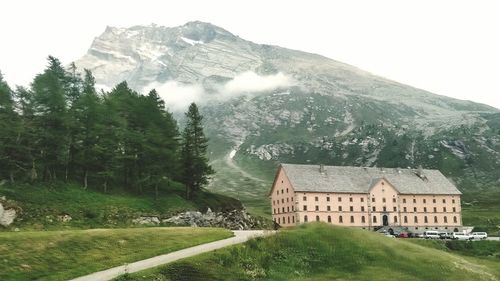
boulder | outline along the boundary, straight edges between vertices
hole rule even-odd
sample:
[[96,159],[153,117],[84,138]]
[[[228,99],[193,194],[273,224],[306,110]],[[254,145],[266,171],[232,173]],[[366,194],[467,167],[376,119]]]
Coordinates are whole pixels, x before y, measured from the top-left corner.
[[72,220],[72,217],[70,215],[66,214],[62,215],[60,215],[57,217],[58,221],[63,222],[68,222]]
[[15,209],[4,209],[4,208],[1,202],[0,205],[0,225],[4,226],[2,227],[7,227],[11,225],[16,217],[17,215],[17,213]]

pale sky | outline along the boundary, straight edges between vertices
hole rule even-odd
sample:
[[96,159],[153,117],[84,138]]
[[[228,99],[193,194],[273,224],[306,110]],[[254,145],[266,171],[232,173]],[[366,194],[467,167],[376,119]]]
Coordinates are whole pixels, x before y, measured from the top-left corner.
[[483,103],[500,108],[500,1],[372,1],[292,1],[253,0],[249,1],[183,1],[147,0],[136,1],[94,0],[43,0],[4,0],[0,6],[0,70],[11,85],[28,85],[35,74],[41,72],[46,64],[46,57],[50,54],[58,57],[65,65],[85,54],[93,39],[102,33],[107,25],[122,27],[155,23],[166,26],[176,26],[195,20],[210,22],[255,43],[270,44],[320,54],[355,66],[381,76],[439,94]]

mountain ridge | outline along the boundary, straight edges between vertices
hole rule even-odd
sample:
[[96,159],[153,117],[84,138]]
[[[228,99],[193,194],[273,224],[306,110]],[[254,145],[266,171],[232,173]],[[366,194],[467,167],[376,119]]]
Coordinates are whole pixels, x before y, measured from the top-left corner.
[[[272,177],[272,171],[278,162],[342,165],[396,167],[414,167],[421,165],[427,168],[438,169],[457,183],[461,190],[500,187],[500,178],[495,169],[500,169],[500,110],[483,104],[446,97],[397,82],[368,72],[356,67],[316,54],[248,41],[212,24],[196,21],[178,27],[136,26],[116,32],[112,30],[96,39],[86,55],[76,62],[76,66],[93,70],[97,83],[109,86],[125,80],[139,92],[155,87],[171,110],[182,112],[187,102],[195,101],[201,105],[207,134],[210,138],[210,159],[219,172],[209,188],[250,202],[263,201]],[[233,169],[237,163],[241,169]]]

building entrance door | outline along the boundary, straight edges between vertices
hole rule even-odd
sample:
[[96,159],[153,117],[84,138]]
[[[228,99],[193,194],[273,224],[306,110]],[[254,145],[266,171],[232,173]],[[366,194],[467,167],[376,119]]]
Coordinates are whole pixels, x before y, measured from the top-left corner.
[[382,220],[383,218],[383,226],[388,226],[388,216],[387,215],[383,215]]

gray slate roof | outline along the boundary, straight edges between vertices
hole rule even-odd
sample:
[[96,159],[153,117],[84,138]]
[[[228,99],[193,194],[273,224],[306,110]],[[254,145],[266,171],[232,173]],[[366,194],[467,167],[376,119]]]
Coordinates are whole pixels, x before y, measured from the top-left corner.
[[304,192],[329,192],[352,193],[368,193],[372,185],[376,183],[379,179],[384,178],[390,183],[402,194],[462,194],[439,170],[421,169],[422,178],[417,175],[418,170],[414,169],[405,169],[362,167],[338,166],[324,166],[324,173],[320,173],[320,165],[315,165],[281,164],[295,191]]

